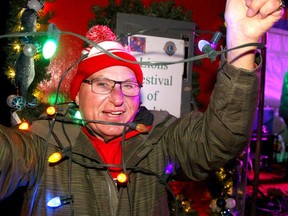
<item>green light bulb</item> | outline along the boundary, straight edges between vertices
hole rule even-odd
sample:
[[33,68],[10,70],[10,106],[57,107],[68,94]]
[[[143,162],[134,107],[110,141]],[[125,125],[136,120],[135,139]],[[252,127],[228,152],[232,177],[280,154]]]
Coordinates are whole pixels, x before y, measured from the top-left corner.
[[52,39],[48,39],[45,43],[43,47],[42,54],[43,52],[43,56],[45,59],[49,59],[55,54],[57,47],[57,43],[56,41]]

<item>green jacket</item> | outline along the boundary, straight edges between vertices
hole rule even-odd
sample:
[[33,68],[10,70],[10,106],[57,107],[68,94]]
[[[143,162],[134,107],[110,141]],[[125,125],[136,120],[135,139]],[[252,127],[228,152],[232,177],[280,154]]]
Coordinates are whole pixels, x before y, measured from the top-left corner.
[[[75,216],[95,215],[108,216],[115,215],[120,216],[133,215],[142,216],[153,215],[157,216],[169,215],[167,189],[159,180],[168,164],[172,162],[174,169],[173,175],[179,174],[180,171],[190,178],[196,180],[201,180],[207,177],[209,171],[217,169],[240,154],[249,142],[256,108],[258,92],[258,79],[256,72],[248,73],[237,69],[225,63],[219,70],[216,84],[208,108],[205,113],[194,111],[178,119],[163,111],[153,111],[154,120],[152,129],[147,133],[135,136],[124,142],[123,147],[124,160],[129,174],[128,190],[124,187],[117,188],[102,162],[100,157],[80,128],[73,124],[55,123],[51,135],[47,121],[41,120],[34,122],[31,132],[24,132],[9,128],[1,127],[0,146],[0,201],[6,198],[18,188],[24,188],[25,194],[21,215],[72,215],[72,210]],[[72,145],[72,159],[67,159],[53,166],[48,164],[47,159],[54,152],[60,150],[57,141],[66,146]],[[54,209],[47,207],[46,203],[54,196],[66,196],[73,193],[74,202]]]

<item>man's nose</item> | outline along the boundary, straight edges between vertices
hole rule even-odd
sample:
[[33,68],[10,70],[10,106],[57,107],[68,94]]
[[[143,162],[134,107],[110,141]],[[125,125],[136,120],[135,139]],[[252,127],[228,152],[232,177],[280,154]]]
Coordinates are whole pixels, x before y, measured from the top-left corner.
[[123,104],[124,100],[124,96],[121,89],[121,85],[118,83],[117,82],[111,92],[109,97],[111,102],[116,106],[121,106]]

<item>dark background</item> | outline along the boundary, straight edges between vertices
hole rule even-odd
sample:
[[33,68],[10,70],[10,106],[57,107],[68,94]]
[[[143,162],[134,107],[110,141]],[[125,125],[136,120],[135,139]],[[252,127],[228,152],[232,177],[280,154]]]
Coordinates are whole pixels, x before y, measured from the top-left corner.
[[[8,80],[4,70],[3,68],[5,63],[6,57],[5,51],[3,50],[3,46],[7,44],[7,40],[4,38],[0,39],[0,124],[7,125],[5,126],[10,126],[10,109],[7,104],[6,101],[7,97],[14,92],[14,88],[10,81]],[[6,22],[9,17],[9,7],[10,9],[9,1],[5,0],[1,0],[3,1],[0,1],[0,34],[1,36],[8,32],[6,32]]]
[[[8,106],[6,102],[7,97],[12,94],[15,94],[15,90],[14,87],[8,79],[3,68],[6,60],[6,54],[2,47],[7,45],[7,39],[0,39],[0,124],[7,126],[11,126],[10,119],[10,113],[11,109]],[[10,216],[16,216],[20,215],[22,203],[24,199],[23,192],[26,189],[20,187],[7,199],[1,202],[0,203],[0,214],[7,214],[8,211]],[[7,34],[6,25],[7,20],[9,17],[9,11],[10,5],[8,0],[0,0],[0,36]]]

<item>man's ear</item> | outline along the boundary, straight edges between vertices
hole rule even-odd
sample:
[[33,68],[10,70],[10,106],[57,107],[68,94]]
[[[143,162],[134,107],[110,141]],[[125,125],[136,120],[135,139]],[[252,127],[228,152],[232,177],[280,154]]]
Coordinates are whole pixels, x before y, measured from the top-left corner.
[[75,102],[79,107],[79,92],[78,92],[75,98]]

